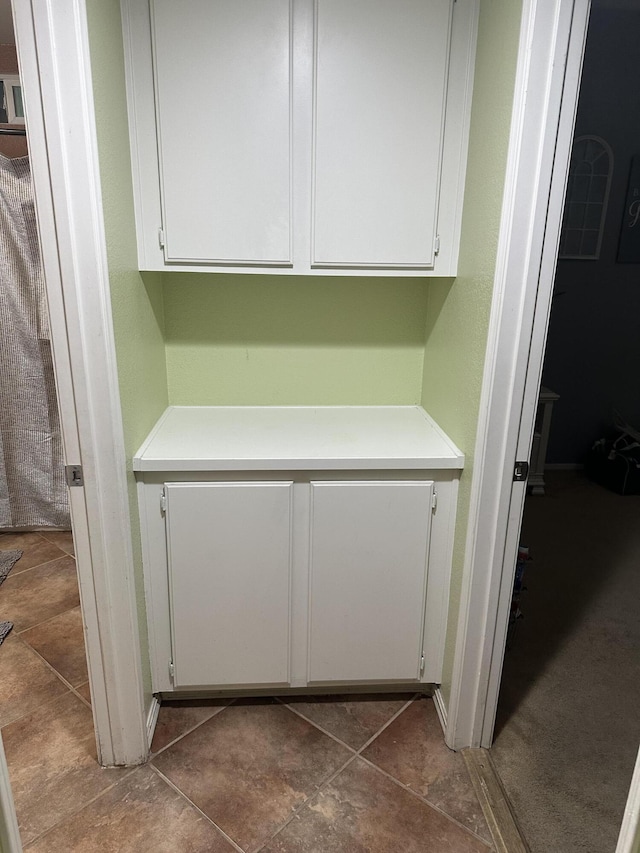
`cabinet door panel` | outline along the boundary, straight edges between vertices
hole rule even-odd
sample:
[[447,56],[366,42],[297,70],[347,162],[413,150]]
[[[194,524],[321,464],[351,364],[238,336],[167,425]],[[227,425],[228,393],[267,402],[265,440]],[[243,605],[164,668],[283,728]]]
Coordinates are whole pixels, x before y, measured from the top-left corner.
[[167,261],[285,264],[291,263],[290,186],[290,87],[291,19],[290,0],[152,0],[152,16],[161,189]]
[[242,483],[174,483],[166,485],[167,505],[166,516],[172,637],[176,687],[234,684],[286,684],[289,680],[289,647],[292,484],[287,482]]
[[309,666],[310,682],[411,680],[419,678],[422,644],[428,549],[433,483],[425,481],[399,482],[312,482],[311,511]]
[[451,11],[454,0],[317,0],[315,69],[313,243],[313,264],[320,265],[427,267],[433,266]]

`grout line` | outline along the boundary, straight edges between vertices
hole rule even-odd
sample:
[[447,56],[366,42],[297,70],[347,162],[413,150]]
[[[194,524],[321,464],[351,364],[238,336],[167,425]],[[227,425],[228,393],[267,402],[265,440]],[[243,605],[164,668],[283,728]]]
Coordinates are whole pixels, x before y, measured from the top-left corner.
[[298,818],[301,811],[322,794],[324,788],[330,784],[338,776],[354,761],[359,757],[354,752],[337,770],[331,773],[322,781],[317,785],[315,790],[301,801],[292,811],[288,819],[268,838],[252,853],[258,853],[289,825],[294,819]]
[[76,688],[71,688],[72,690],[85,705],[93,712],[92,706],[91,702],[87,700],[84,696],[81,695],[78,688],[90,683],[89,681],[85,681]]
[[[149,762],[150,761],[157,756],[161,755],[164,751],[175,744],[182,739],[196,730],[214,717],[218,715],[232,704],[236,699],[232,699],[227,704],[217,708],[210,716],[190,727],[160,749],[155,752],[150,752]],[[162,700],[161,702],[160,712],[162,708]]]
[[240,853],[245,853],[244,847],[242,848],[217,824],[178,787],[153,764],[149,764],[150,769],[182,798],[200,814]]
[[[25,641],[21,639],[20,635],[16,635],[16,641],[20,642],[44,664],[57,678],[66,687],[68,691],[77,695],[76,690],[65,678],[34,649]],[[39,703],[38,706],[23,714],[0,725],[0,730],[5,728],[5,727],[25,718],[45,707],[62,699],[66,694],[64,693],[57,696],[52,697]],[[91,705],[81,696],[77,697],[91,709]]]
[[411,794],[416,798],[443,816],[463,830],[477,839],[487,846],[488,851],[492,850],[490,843],[479,835],[446,812],[441,808],[430,801],[418,792],[360,754],[358,757],[376,771],[380,773],[398,786]]
[[68,609],[54,615],[40,622],[23,629],[15,631],[16,636],[19,636],[27,632],[45,625],[60,617],[80,608],[82,614],[81,606],[80,603]]
[[[75,687],[39,652],[24,639],[19,633],[16,637],[16,639],[21,642],[43,662],[49,670],[53,673],[71,690],[75,690]],[[86,681],[80,682],[83,684],[90,679],[87,677]],[[86,648],[85,650],[85,659],[86,657]]]
[[99,768],[112,770],[116,769],[121,771],[119,778],[99,793],[74,811],[63,817],[50,827],[29,841],[26,850],[63,824],[74,819],[83,811],[109,792],[125,779],[128,778],[139,769],[139,766],[127,767],[123,767],[117,768]]
[[417,693],[409,700],[364,744],[356,751],[359,756],[373,741],[377,739],[382,732],[387,728],[415,701],[421,696]]
[[356,750],[348,744],[329,731],[323,728],[321,725],[305,716],[304,714],[285,702],[283,702],[277,697],[273,697],[280,703],[289,710],[296,715],[339,744],[347,749],[352,753],[357,755],[357,750]]
[[14,573],[13,568],[19,563],[19,559],[14,565],[3,583],[3,585],[7,583],[11,580],[17,577],[35,569],[40,569],[52,563],[57,562],[63,559],[70,558],[75,561],[75,556],[68,554],[60,549],[61,553],[60,556],[45,561],[36,565],[21,569]]
[[281,703],[291,711],[312,725],[320,731],[341,745],[358,755],[363,750],[374,740],[421,694],[414,694],[385,724],[378,729],[374,735],[365,742],[362,746],[357,749],[351,746],[326,729],[316,721],[304,715],[302,711],[284,701],[279,697],[273,697],[276,701]]

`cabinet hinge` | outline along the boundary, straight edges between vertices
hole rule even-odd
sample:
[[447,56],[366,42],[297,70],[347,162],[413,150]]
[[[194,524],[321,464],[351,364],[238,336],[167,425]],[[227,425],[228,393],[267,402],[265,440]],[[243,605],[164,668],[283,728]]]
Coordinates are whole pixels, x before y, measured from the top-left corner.
[[436,235],[434,243],[434,254],[438,256],[440,249],[440,236]]
[[425,667],[425,657],[424,652],[421,657],[420,664],[420,673],[421,677],[424,673]]
[[529,463],[526,461],[516,461],[514,467],[513,482],[519,482],[526,481],[528,477],[529,471]]
[[432,495],[432,510],[435,514],[437,507],[437,492],[434,487],[434,489]]
[[159,245],[161,249],[165,249],[165,238],[164,231],[161,227],[158,230],[158,235]]
[[83,470],[81,465],[65,465],[65,474],[66,482],[69,487],[81,487],[84,485],[83,474]]
[[169,671],[169,675],[172,681],[174,680],[175,675],[175,671],[174,662],[170,659],[168,667]]
[[167,502],[166,491],[163,489],[162,493],[160,497],[160,508],[162,513],[165,513],[167,508]]

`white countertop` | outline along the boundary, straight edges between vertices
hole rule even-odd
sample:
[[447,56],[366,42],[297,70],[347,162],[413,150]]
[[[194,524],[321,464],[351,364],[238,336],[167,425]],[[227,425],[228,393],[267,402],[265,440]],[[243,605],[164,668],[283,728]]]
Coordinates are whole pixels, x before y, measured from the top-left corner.
[[163,414],[133,459],[133,471],[313,470],[406,469],[463,469],[464,456],[420,406],[255,407],[193,407],[171,406]]

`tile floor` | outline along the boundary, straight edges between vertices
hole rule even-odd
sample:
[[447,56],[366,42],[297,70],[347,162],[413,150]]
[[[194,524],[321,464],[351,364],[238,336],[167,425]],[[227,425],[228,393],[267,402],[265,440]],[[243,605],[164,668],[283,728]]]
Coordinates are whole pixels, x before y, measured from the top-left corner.
[[432,700],[411,695],[306,697],[163,702],[148,764],[138,768],[103,769],[97,766],[71,536],[60,534],[0,535],[0,549],[21,548],[25,552],[0,590],[0,618],[11,619],[16,626],[0,649],[0,721],[25,853],[145,853],[149,851],[189,853],[408,853],[490,853],[492,842],[461,757],[445,748]]

